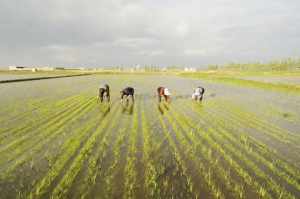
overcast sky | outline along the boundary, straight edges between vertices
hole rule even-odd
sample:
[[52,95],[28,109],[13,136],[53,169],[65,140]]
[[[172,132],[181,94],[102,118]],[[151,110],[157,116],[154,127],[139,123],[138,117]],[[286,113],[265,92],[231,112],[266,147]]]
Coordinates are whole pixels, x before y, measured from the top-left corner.
[[135,65],[134,64],[202,66],[209,64],[235,62],[261,61],[291,57],[300,57],[300,0],[197,0],[193,1],[173,0],[168,1],[158,0],[139,1],[135,0],[33,0],[0,0],[0,65],[43,65],[88,66]]

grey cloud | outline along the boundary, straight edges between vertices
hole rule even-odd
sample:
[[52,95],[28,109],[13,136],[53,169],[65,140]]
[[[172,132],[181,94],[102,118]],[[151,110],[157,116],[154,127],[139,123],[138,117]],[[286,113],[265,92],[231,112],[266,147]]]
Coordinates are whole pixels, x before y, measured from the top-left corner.
[[212,63],[225,63],[231,61],[248,61],[272,59],[299,55],[300,36],[300,2],[295,0],[286,1],[282,0],[267,0],[262,4],[260,0],[244,1],[225,0],[205,1],[164,1],[154,0],[150,1],[94,0],[87,1],[73,0],[26,0],[22,1],[12,0],[1,0],[0,5],[0,65],[78,65],[85,66],[150,64],[161,65],[186,65],[201,66]]

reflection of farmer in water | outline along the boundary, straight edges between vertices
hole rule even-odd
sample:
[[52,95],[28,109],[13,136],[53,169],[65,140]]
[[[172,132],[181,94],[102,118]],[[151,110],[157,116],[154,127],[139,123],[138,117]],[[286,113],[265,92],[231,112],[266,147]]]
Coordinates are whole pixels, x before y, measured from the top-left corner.
[[122,112],[123,114],[127,114],[132,115],[134,110],[134,104],[132,103],[129,104],[127,100],[126,104],[122,104]]
[[205,89],[202,87],[198,86],[198,87],[194,89],[194,93],[192,95],[192,99],[194,99],[196,101],[202,101],[204,92],[205,92]]
[[158,102],[161,102],[161,98],[164,97],[165,101],[169,103],[170,103],[171,99],[171,97],[170,99],[171,94],[168,88],[163,87],[159,87],[157,88],[158,96]]
[[108,84],[103,84],[105,85],[100,85],[99,89],[98,98],[98,102],[100,99],[101,104],[103,102],[104,96],[109,103],[110,99],[110,90]]
[[127,102],[128,102],[130,97],[132,98],[132,102],[134,102],[134,88],[130,87],[126,87],[126,88],[121,91],[120,90],[121,98],[121,102],[123,102],[124,97]]

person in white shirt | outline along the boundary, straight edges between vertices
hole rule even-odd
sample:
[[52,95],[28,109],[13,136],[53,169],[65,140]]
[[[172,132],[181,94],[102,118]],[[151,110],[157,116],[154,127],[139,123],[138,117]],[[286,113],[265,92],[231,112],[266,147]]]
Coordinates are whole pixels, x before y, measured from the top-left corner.
[[198,87],[194,89],[194,93],[192,95],[192,99],[194,99],[196,101],[202,101],[205,90],[203,87],[198,86]]

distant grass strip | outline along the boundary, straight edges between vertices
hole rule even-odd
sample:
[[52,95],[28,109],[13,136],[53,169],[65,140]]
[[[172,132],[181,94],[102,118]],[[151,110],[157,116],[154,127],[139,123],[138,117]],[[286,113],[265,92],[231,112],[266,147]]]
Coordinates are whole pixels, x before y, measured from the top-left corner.
[[300,86],[298,85],[291,85],[279,83],[269,83],[251,80],[240,79],[235,77],[229,76],[214,75],[204,74],[200,74],[183,73],[178,75],[185,77],[200,78],[201,78],[205,80],[216,82],[229,84],[234,85],[249,87],[256,88],[260,88],[260,89],[276,91],[285,92],[296,94],[300,94]]
[[69,75],[53,76],[38,77],[24,78],[16,79],[2,80],[1,79],[0,84],[3,83],[21,82],[25,81],[29,81],[40,80],[47,79],[62,78],[70,77],[81,76],[91,75],[92,74],[88,74],[84,73],[85,74],[77,74]]

